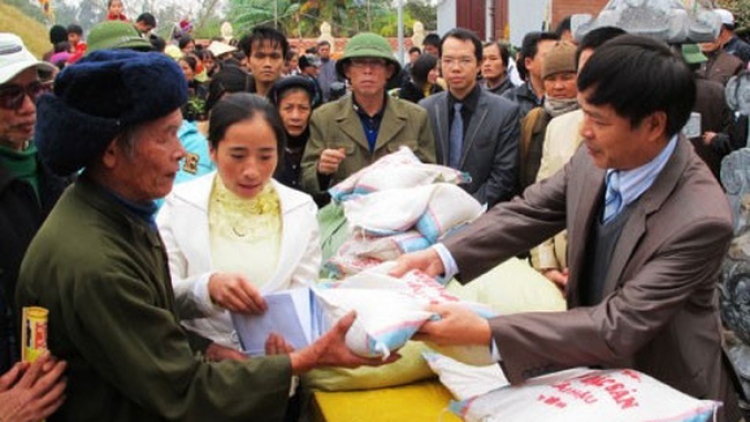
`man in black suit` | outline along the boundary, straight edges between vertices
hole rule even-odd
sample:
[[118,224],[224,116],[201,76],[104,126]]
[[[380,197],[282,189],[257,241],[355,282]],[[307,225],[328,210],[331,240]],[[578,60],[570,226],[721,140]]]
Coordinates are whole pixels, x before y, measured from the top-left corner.
[[450,31],[442,38],[440,51],[443,76],[450,90],[428,97],[419,103],[427,109],[432,130],[435,137],[438,163],[468,172],[473,180],[462,187],[479,201],[491,207],[496,203],[509,200],[517,191],[518,167],[519,107],[508,100],[487,92],[478,85],[476,79],[482,57],[482,46],[480,40],[473,32],[459,28]]

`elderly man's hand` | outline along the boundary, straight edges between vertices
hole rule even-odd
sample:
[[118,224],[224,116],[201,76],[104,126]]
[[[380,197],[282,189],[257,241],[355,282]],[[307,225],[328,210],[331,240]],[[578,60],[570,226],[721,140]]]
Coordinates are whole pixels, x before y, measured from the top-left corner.
[[315,368],[337,366],[351,368],[362,366],[378,366],[393,362],[401,357],[396,353],[391,354],[388,359],[362,357],[353,353],[346,345],[345,340],[346,334],[356,319],[356,313],[352,311],[340,319],[336,325],[307,348],[291,353],[292,370],[294,374],[303,373]]
[[337,149],[324,149],[319,160],[317,170],[319,174],[328,175],[335,173],[337,171],[340,164],[346,157],[346,153],[344,148],[339,148]]
[[67,366],[66,361],[58,361],[47,352],[31,365],[27,363],[18,363],[9,371],[0,377],[0,420],[15,422],[37,422],[51,415],[61,406],[65,399],[64,392],[66,385],[66,379],[62,376]]

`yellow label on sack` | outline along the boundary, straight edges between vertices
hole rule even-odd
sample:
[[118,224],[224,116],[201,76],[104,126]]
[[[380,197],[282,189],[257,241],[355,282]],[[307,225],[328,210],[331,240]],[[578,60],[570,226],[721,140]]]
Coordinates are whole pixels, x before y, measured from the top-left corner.
[[22,329],[21,356],[23,361],[28,362],[33,362],[41,356],[47,349],[47,338],[48,316],[49,312],[46,308],[38,307],[23,307],[22,312]]

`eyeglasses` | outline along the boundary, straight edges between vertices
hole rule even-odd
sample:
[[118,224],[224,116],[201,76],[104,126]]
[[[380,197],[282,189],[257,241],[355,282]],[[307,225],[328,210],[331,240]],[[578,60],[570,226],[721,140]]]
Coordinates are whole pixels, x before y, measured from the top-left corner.
[[450,68],[455,65],[461,68],[465,68],[475,63],[474,58],[472,57],[459,57],[461,58],[443,57],[440,61],[443,66]]
[[8,110],[18,110],[22,105],[27,94],[33,102],[34,101],[43,94],[50,91],[51,87],[51,83],[43,83],[39,81],[35,81],[25,86],[14,84],[0,87],[0,108]]
[[364,67],[373,68],[381,68],[385,67],[386,63],[385,59],[367,58],[354,58],[350,60],[350,62],[352,67],[359,68],[366,68]]

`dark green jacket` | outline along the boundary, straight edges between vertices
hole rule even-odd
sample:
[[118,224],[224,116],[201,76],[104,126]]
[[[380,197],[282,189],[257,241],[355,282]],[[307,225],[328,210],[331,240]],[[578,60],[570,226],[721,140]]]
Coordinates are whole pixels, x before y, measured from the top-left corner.
[[256,358],[243,362],[206,363],[195,353],[189,344],[187,335],[179,323],[163,245],[158,235],[145,220],[132,213],[109,194],[84,177],[66,191],[30,245],[20,271],[17,294],[18,306],[38,305],[49,309],[48,344],[53,355],[68,361],[66,403],[50,420],[83,421],[244,421],[253,420],[274,421],[283,419],[290,387],[291,367],[288,357]]

